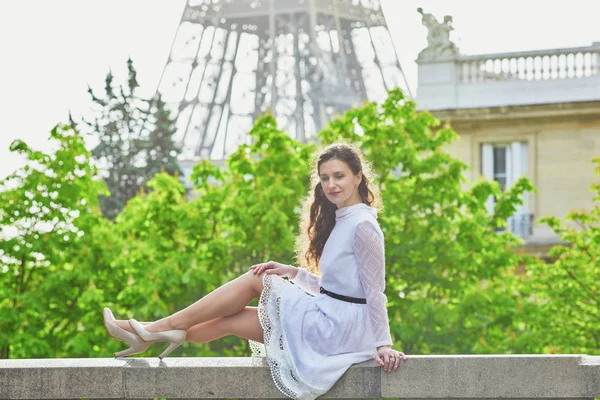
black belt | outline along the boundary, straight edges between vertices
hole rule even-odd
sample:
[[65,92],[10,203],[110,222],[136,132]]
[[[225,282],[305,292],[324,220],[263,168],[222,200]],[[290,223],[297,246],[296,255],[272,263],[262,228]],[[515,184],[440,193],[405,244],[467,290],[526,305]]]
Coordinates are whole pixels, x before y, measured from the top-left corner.
[[352,303],[365,304],[366,304],[366,299],[361,298],[357,298],[341,295],[328,291],[322,287],[320,287],[320,292],[329,296],[336,299]]

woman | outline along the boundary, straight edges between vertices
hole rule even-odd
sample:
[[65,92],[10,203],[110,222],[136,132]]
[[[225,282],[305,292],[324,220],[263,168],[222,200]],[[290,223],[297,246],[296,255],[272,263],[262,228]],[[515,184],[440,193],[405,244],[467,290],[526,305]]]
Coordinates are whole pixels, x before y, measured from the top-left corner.
[[[249,340],[254,354],[266,356],[275,383],[281,392],[291,398],[312,399],[328,391],[351,365],[374,358],[388,372],[397,369],[405,354],[390,348],[392,344],[386,307],[384,249],[383,235],[376,218],[380,201],[377,191],[371,186],[372,176],[370,169],[354,146],[342,142],[326,146],[317,157],[311,192],[304,202],[304,209],[296,252],[306,267],[321,270],[321,277],[304,269],[271,261],[251,266],[248,272],[217,289],[183,310],[152,323],[140,323],[135,320],[115,320],[110,310],[104,309],[105,325],[111,335],[130,344],[131,348],[114,355],[119,356],[142,352],[154,341],[170,342],[169,347],[160,355],[161,359],[185,341],[204,343],[232,334]],[[258,307],[247,306],[255,298],[260,298]]]

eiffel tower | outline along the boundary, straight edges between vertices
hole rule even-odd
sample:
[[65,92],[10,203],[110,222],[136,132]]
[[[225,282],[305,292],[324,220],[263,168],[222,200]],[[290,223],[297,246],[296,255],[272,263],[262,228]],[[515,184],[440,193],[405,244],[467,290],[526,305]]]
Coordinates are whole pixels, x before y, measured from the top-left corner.
[[335,115],[369,100],[379,101],[385,98],[389,89],[399,86],[410,96],[407,83],[401,68],[378,0],[188,0],[158,87],[163,99],[178,118],[176,140],[182,147],[182,161],[192,162],[201,159],[223,160],[242,143],[250,143],[248,133],[257,117],[269,110],[276,118],[279,128],[297,140],[307,142]]

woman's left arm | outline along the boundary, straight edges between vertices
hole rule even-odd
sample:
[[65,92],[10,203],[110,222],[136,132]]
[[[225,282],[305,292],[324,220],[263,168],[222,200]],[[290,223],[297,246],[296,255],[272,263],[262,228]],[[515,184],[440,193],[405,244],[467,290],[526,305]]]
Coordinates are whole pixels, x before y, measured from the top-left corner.
[[389,327],[388,315],[386,306],[387,298],[384,292],[385,286],[385,268],[384,245],[383,239],[379,231],[368,221],[363,221],[357,225],[354,241],[354,251],[358,262],[360,279],[366,296],[368,313],[374,334],[376,347],[385,346],[391,346],[392,342]]
[[401,359],[406,360],[406,355],[391,348],[392,343],[389,326],[389,322],[386,305],[387,298],[384,292],[385,288],[385,258],[384,243],[382,235],[370,221],[363,221],[357,225],[354,241],[354,249],[359,266],[359,273],[364,292],[366,296],[368,313],[373,329],[377,354],[375,358],[379,365],[387,372],[398,369]]

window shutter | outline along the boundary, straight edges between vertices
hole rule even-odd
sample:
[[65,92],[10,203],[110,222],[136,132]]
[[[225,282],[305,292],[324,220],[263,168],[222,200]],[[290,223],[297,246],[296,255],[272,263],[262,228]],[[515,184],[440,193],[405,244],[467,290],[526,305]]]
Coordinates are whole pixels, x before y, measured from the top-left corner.
[[[482,174],[487,180],[494,181],[493,156],[493,146],[490,144],[482,144],[481,162],[482,168]],[[494,213],[494,200],[492,195],[486,200],[486,207],[489,213]]]
[[[513,184],[520,178],[527,174],[528,164],[527,143],[513,142],[511,145],[512,158],[511,165],[512,163],[511,184]],[[508,223],[514,233],[518,236],[523,237],[528,237],[530,230],[530,224],[528,206],[528,193],[523,193],[523,204],[518,206],[517,207],[515,215],[509,219]]]
[[523,175],[522,166],[522,144],[519,142],[513,142],[510,148],[511,158],[510,163],[511,169],[510,178],[510,187]]

